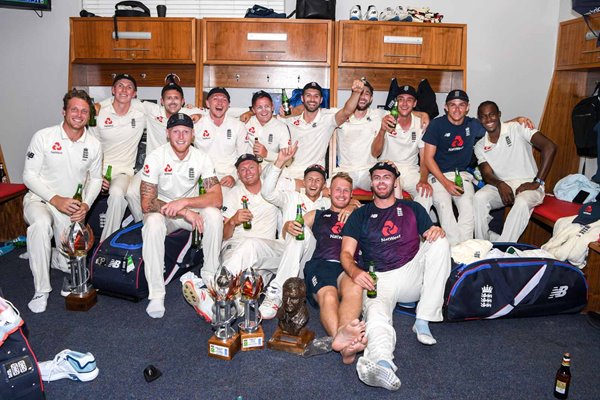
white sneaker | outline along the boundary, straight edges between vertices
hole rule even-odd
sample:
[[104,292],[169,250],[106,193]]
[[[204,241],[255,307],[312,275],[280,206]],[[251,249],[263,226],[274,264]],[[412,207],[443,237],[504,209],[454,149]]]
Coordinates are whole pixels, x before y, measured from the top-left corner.
[[180,279],[182,283],[182,290],[185,300],[192,306],[193,306],[198,315],[210,323],[214,319],[213,309],[214,301],[208,292],[208,289],[203,287],[204,285],[202,279],[190,272],[183,275]]
[[91,353],[82,353],[66,349],[55,356],[53,360],[39,363],[39,367],[42,379],[47,382],[67,378],[76,381],[86,382],[95,379],[98,375],[99,371],[96,365],[96,361],[94,357]]
[[49,293],[35,293],[33,298],[32,299],[28,304],[29,309],[33,312],[36,313],[40,313],[45,311],[47,307],[47,302],[49,295]]
[[365,15],[365,19],[371,21],[377,21],[378,19],[378,13],[377,9],[374,5],[370,5]]
[[379,16],[379,20],[384,21],[398,21],[400,20],[399,16],[394,8],[390,7],[387,7],[381,12]]
[[371,361],[362,356],[358,359],[356,368],[360,380],[364,383],[370,386],[381,387],[391,391],[394,391],[399,389],[401,385],[401,381],[395,374],[391,368],[387,368]]
[[23,321],[18,311],[9,301],[4,299],[0,297],[0,308],[4,309],[0,313],[0,345],[5,341],[8,336],[17,330],[17,328],[23,325]]
[[396,7],[396,11],[399,17],[399,21],[406,22],[412,22],[413,19],[406,9],[405,11],[405,9],[401,6]]
[[282,304],[281,290],[277,288],[269,287],[265,295],[263,302],[259,308],[259,312],[263,319],[267,320],[275,318],[278,311]]
[[362,14],[361,7],[360,5],[356,5],[352,7],[350,11],[350,15],[349,19],[352,20],[361,20],[362,18]]

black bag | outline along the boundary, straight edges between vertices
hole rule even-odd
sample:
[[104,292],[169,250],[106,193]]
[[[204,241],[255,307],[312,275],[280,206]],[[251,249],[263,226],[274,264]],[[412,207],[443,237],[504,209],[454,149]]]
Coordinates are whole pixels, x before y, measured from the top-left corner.
[[23,400],[40,400],[45,399],[44,388],[36,357],[28,341],[25,330],[25,326],[22,320],[4,339],[0,331],[0,399]]
[[245,16],[245,18],[286,18],[286,13],[276,13],[273,9],[258,5],[255,4],[253,7],[247,9]]
[[596,13],[600,12],[600,1],[596,0],[572,0],[572,9],[576,12],[584,16],[587,16]]
[[[142,223],[138,223],[115,232],[110,236],[96,249],[90,262],[90,276],[92,284],[100,293],[135,301],[148,297],[148,286],[145,275],[142,254]],[[165,240],[165,267],[164,276],[166,284],[187,272],[202,261],[202,253],[191,248],[191,232],[181,229],[168,234]],[[128,264],[129,258],[134,262]]]
[[[568,263],[548,258],[516,258],[485,259],[467,265],[463,264],[455,266],[452,270],[446,286],[444,310],[446,320],[455,321],[517,317],[526,317],[579,312],[584,308],[587,302],[587,285],[584,275],[580,269]],[[496,244],[495,247],[504,250],[511,245],[519,249],[531,249],[530,245],[514,244]]]
[[296,9],[286,18],[291,18],[295,14],[297,19],[322,19],[335,20],[336,0],[296,0]]
[[572,124],[577,154],[583,157],[596,158],[598,154],[597,139],[597,134],[594,128],[600,120],[600,82],[596,87],[591,97],[586,98],[582,100],[573,108],[572,115]]
[[432,120],[439,115],[439,111],[434,90],[432,88],[427,79],[423,79],[419,84],[417,90],[417,103],[414,110],[425,112],[429,115],[430,120]]
[[119,35],[118,28],[117,17],[150,17],[150,10],[142,3],[138,1],[121,1],[115,5],[115,13],[113,17],[114,29],[114,35],[115,40],[119,40]]
[[394,102],[398,95],[399,91],[399,86],[396,78],[392,78],[388,92],[384,109],[388,111],[389,111],[393,108]]
[[[91,228],[95,238],[95,242],[94,247],[97,247],[100,243],[100,239],[105,225],[106,217],[108,195],[100,194],[90,208],[87,214],[86,222]],[[121,224],[121,228],[128,226],[134,222],[133,217],[127,207]]]

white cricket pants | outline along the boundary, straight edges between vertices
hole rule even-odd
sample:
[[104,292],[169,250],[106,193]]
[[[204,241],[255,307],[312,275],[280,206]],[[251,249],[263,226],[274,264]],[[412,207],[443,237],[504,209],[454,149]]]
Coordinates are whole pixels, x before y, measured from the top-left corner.
[[[221,252],[221,257],[222,263],[232,274],[237,274],[246,269],[252,267],[264,277],[269,276],[276,273],[280,263],[281,257],[284,252],[285,246],[285,242],[281,240],[258,238],[241,238],[239,239],[231,239],[223,243],[223,248]],[[210,271],[203,268],[201,272],[202,278],[205,282],[213,282],[216,271]]]
[[129,209],[136,223],[141,221],[143,218],[143,214],[141,204],[141,195],[140,191],[141,179],[141,172],[138,172],[132,177],[126,192],[126,200],[128,204]]
[[414,201],[422,205],[428,213],[431,209],[433,204],[433,196],[426,197],[420,194],[417,189],[417,185],[420,180],[420,174],[419,167],[415,165],[415,168],[409,168],[400,166],[398,169],[401,174],[399,178],[400,182],[400,189],[405,191],[409,193],[412,197]]
[[109,236],[120,228],[128,203],[127,204],[126,194],[132,177],[124,174],[119,174],[112,177],[109,190],[109,196],[107,201],[108,207],[106,213],[106,219],[104,228],[100,240],[103,241]]

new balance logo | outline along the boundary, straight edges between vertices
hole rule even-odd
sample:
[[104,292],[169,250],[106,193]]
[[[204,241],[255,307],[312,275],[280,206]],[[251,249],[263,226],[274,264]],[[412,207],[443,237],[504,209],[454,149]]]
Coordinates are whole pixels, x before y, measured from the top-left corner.
[[563,297],[567,294],[568,288],[569,287],[565,285],[563,286],[557,286],[553,287],[549,296],[548,295],[548,299],[558,298]]

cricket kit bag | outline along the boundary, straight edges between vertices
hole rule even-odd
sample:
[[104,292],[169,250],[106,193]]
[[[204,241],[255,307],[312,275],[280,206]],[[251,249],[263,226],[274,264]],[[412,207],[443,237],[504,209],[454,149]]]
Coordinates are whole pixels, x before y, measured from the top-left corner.
[[[89,263],[90,269],[90,276],[92,284],[101,293],[136,301],[148,297],[148,285],[145,277],[142,253],[142,223],[136,223],[114,233],[101,243],[94,253]],[[165,285],[202,262],[202,252],[198,249],[193,249],[191,245],[191,232],[181,229],[167,235],[165,239],[165,264],[164,277]]]
[[[469,264],[458,264],[453,267],[446,286],[444,306],[445,319],[449,321],[461,321],[465,320],[539,316],[564,313],[575,313],[581,311],[587,303],[587,285],[584,275],[580,269],[568,263],[549,258],[537,257],[510,257],[500,258],[482,259]],[[494,247],[504,251],[510,246],[523,250],[532,249],[529,245],[510,243],[495,243]]]

